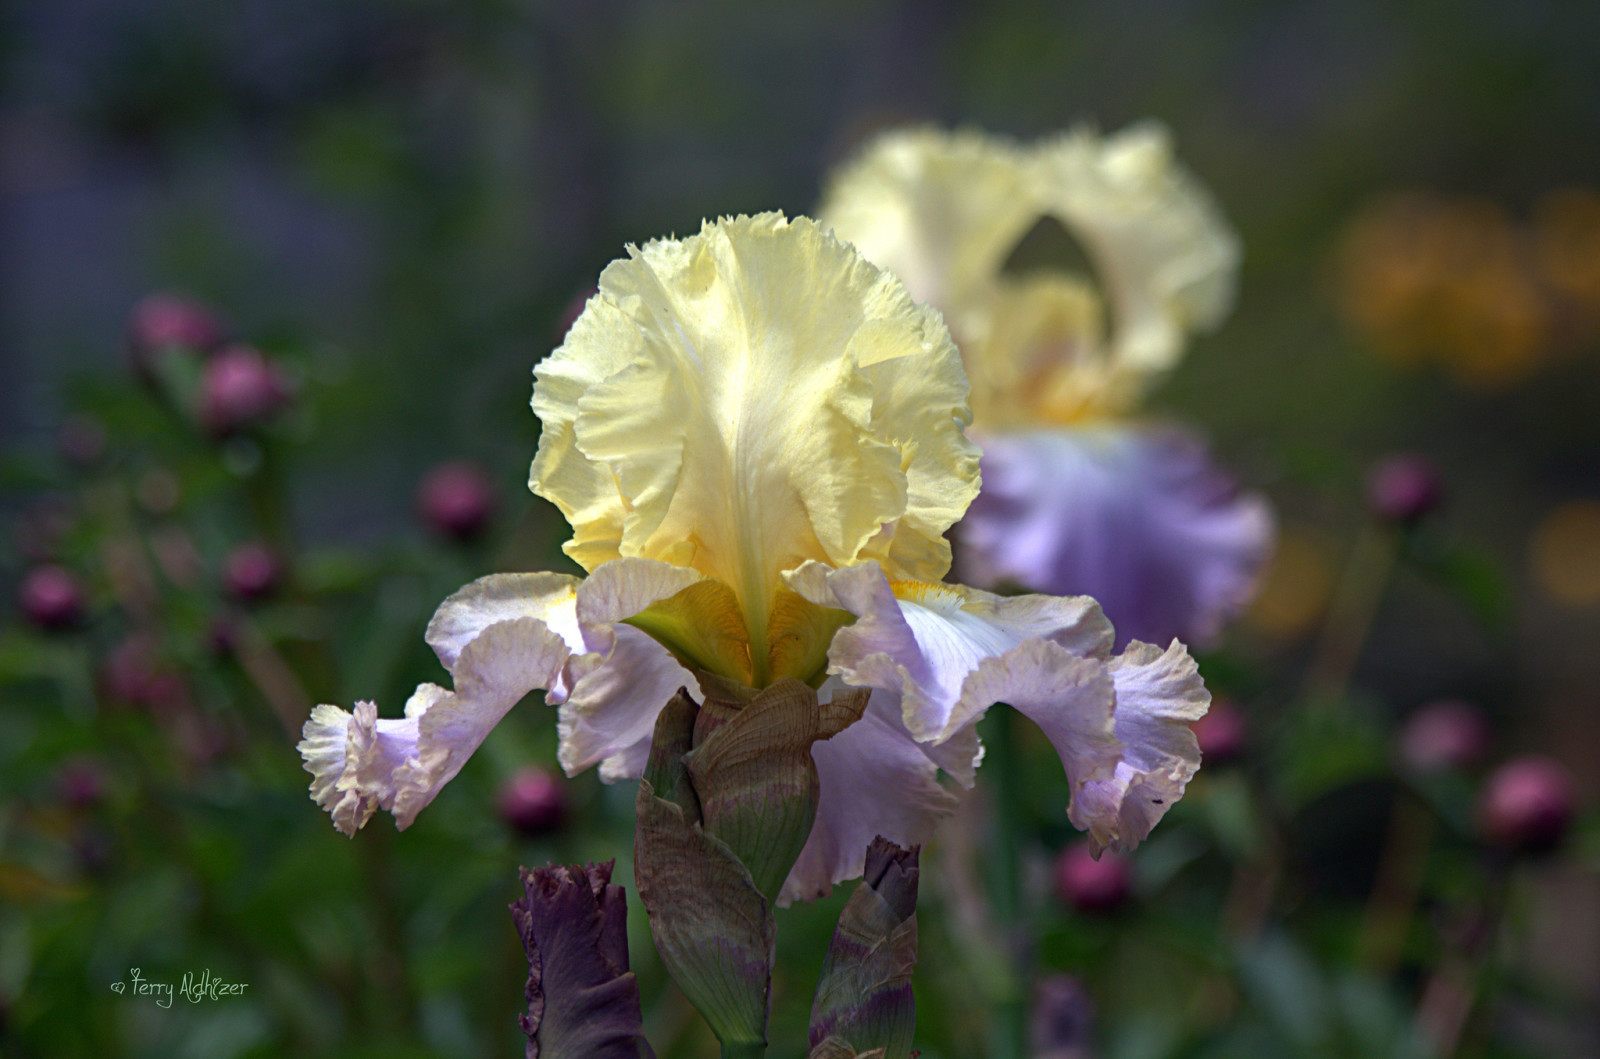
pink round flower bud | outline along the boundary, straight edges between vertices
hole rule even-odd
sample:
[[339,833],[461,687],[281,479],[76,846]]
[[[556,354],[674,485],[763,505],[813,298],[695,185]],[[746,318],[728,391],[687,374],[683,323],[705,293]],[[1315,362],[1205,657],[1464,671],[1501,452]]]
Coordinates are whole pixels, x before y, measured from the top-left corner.
[[250,543],[236,547],[229,553],[224,563],[223,580],[226,591],[235,598],[246,602],[266,598],[278,587],[282,574],[280,566],[273,554],[264,544]]
[[1369,508],[1380,519],[1400,523],[1413,523],[1437,508],[1443,500],[1443,489],[1440,475],[1434,463],[1426,457],[1415,453],[1402,453],[1385,458],[1372,467],[1366,480],[1366,497]]
[[501,819],[509,826],[525,836],[534,837],[551,833],[560,829],[565,822],[567,811],[565,790],[562,781],[547,771],[533,766],[516,773],[501,789],[498,798],[498,808]]
[[1526,852],[1540,852],[1556,847],[1566,834],[1575,815],[1575,794],[1571,778],[1565,767],[1553,759],[1538,755],[1527,755],[1508,762],[1492,772],[1479,795],[1478,820],[1483,836],[1495,846]]
[[1422,706],[1408,718],[1400,734],[1401,757],[1409,767],[1421,772],[1433,772],[1449,769],[1467,769],[1481,763],[1488,754],[1492,740],[1489,724],[1482,711],[1470,703],[1456,700],[1438,700]]
[[22,613],[37,626],[50,630],[60,630],[75,626],[83,620],[86,610],[85,595],[77,579],[66,570],[58,566],[48,564],[35,567],[26,574],[19,589],[19,602]]
[[1241,711],[1228,698],[1218,697],[1213,700],[1207,713],[1191,726],[1199,745],[1204,763],[1208,767],[1235,761],[1243,754],[1247,741],[1247,724]]
[[213,434],[224,435],[259,424],[281,409],[288,402],[289,392],[283,376],[257,349],[243,345],[231,345],[221,350],[206,364],[201,380],[200,415],[203,425]]
[[1117,909],[1131,894],[1131,872],[1126,858],[1110,851],[1104,851],[1098,860],[1093,858],[1088,840],[1082,840],[1068,847],[1059,854],[1054,869],[1057,892],[1061,900],[1084,913],[1104,913]]
[[211,354],[225,339],[225,329],[215,314],[200,302],[183,295],[172,293],[156,293],[146,297],[135,306],[130,316],[127,333],[127,344],[134,369],[144,379],[155,377],[158,361],[176,352],[194,356]]
[[439,534],[459,540],[470,540],[483,532],[493,515],[496,505],[495,488],[487,473],[476,465],[464,462],[450,462],[436,466],[421,481],[417,494],[417,510],[422,521]]

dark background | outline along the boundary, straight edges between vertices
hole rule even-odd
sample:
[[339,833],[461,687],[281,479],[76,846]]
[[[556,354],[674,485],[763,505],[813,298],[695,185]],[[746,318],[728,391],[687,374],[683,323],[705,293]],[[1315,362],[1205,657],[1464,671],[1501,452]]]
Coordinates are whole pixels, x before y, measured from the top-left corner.
[[[131,306],[150,290],[180,289],[205,300],[301,376],[284,514],[298,542],[348,568],[384,646],[306,672],[319,701],[376,695],[392,716],[412,681],[439,677],[418,635],[435,602],[459,583],[490,570],[557,565],[564,525],[523,487],[538,431],[527,406],[532,365],[559,341],[564,315],[626,243],[696,230],[704,216],[815,207],[826,172],[875,129],[917,120],[1033,137],[1086,121],[1108,130],[1156,117],[1243,237],[1238,310],[1155,395],[1153,411],[1208,431],[1223,458],[1279,505],[1284,545],[1263,602],[1206,665],[1266,733],[1304,711],[1299,682],[1326,606],[1364,524],[1361,478],[1372,459],[1399,449],[1423,451],[1441,466],[1449,505],[1387,586],[1338,709],[1383,733],[1419,703],[1447,694],[1477,701],[1497,723],[1501,750],[1539,749],[1563,759],[1592,803],[1600,773],[1600,595],[1560,591],[1561,563],[1600,563],[1599,529],[1539,567],[1540,527],[1565,504],[1600,501],[1600,368],[1592,335],[1553,327],[1530,368],[1492,384],[1393,357],[1346,312],[1352,226],[1400,191],[1437,203],[1479,203],[1522,240],[1551,192],[1600,184],[1600,6],[1580,3],[982,3],[496,2],[14,0],[0,9],[0,434],[8,450],[6,512],[21,512],[42,490],[61,418],[90,394],[136,393],[122,339]],[[626,854],[631,793],[574,783],[587,831],[528,848],[480,819],[496,782],[525,758],[551,760],[550,716],[541,710],[490,747],[416,832],[394,837],[385,819],[333,854],[323,815],[301,797],[293,742],[267,726],[243,778],[172,781],[171,797],[204,802],[195,842],[232,850],[167,871],[162,841],[134,826],[153,765],[124,764],[113,819],[133,896],[124,945],[86,962],[101,882],[51,906],[0,922],[0,998],[34,982],[11,1022],[19,1054],[343,1054],[378,1033],[427,1055],[510,1054],[518,958],[510,939],[479,965],[470,946],[496,933],[516,860]],[[1478,1035],[1482,1048],[1591,1048],[1600,993],[1600,896],[1593,848],[1532,884],[1516,958],[1559,1012],[1544,1038],[1509,1014]],[[1139,960],[1113,958],[1114,941],[1071,921],[1044,929],[1046,964],[1097,976],[1104,1046],[1115,1056],[1248,1053],[1186,1000],[1171,1034],[1140,1037]],[[205,1030],[114,1008],[95,977],[138,954],[176,975],[213,952],[260,987],[260,1007]],[[38,813],[62,753],[102,753],[114,734],[96,722],[52,729],[63,694],[32,671],[12,700],[9,814]],[[429,551],[412,513],[417,478],[439,459],[482,463],[501,486],[501,523],[477,552]],[[1368,885],[1392,788],[1326,788],[1332,815],[1284,818],[1306,838],[1311,874]],[[1337,916],[1314,885],[1274,909],[1313,918],[1298,936],[1315,959],[1338,965]],[[271,868],[277,888],[167,928],[163,910]],[[324,884],[346,929],[306,925]],[[1415,1001],[1421,970],[1385,980],[1400,1008]],[[1036,861],[1067,838],[1058,821],[1038,825]],[[478,859],[429,885],[440,851]],[[213,709],[259,709],[247,691],[217,691]],[[824,938],[832,911],[819,907],[794,933]],[[349,977],[345,992],[319,997],[331,962]],[[32,977],[4,965],[19,945],[34,953]],[[349,628],[325,636],[326,653],[349,657]],[[391,872],[387,904],[372,910],[375,877]],[[959,1031],[930,1015],[929,1037]],[[25,563],[12,549],[7,584]]]

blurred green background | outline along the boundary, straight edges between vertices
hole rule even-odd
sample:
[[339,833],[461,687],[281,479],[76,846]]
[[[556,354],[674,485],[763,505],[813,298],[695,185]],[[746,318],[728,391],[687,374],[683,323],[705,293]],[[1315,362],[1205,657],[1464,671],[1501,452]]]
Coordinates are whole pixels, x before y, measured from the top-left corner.
[[[839,3],[198,0],[21,0],[0,7],[0,501],[7,597],[44,561],[72,571],[87,598],[83,619],[52,631],[9,607],[0,637],[0,1050],[6,1056],[516,1055],[524,962],[507,914],[519,863],[616,858],[629,890],[633,788],[564,780],[565,819],[529,838],[495,809],[505,783],[527,764],[554,770],[554,711],[526,703],[408,833],[379,818],[352,843],[307,799],[293,732],[310,703],[374,698],[392,716],[416,682],[443,678],[420,634],[440,598],[490,570],[563,568],[564,523],[523,486],[537,438],[529,376],[603,266],[628,243],[697,229],[703,216],[815,206],[825,173],[874,130],[907,122],[972,125],[1029,138],[1088,120],[1107,130],[1156,117],[1239,231],[1246,249],[1237,311],[1157,392],[1154,411],[1208,431],[1224,459],[1279,507],[1282,544],[1256,607],[1203,663],[1210,685],[1238,705],[1248,737],[1234,764],[1212,764],[1132,864],[1131,895],[1100,911],[1062,900],[1055,857],[1070,844],[1065,783],[1047,743],[1017,723],[1012,772],[990,775],[924,861],[919,1040],[925,1058],[996,1055],[1033,1006],[1032,979],[1053,971],[1077,976],[1059,1056],[1600,1056],[1600,840],[1592,808],[1600,774],[1600,150],[1600,7],[1576,3]],[[1417,770],[1393,741],[1408,715],[1440,697],[1470,700],[1492,723],[1491,763],[1531,749],[1560,759],[1588,809],[1561,851],[1528,861],[1486,850],[1472,819],[1482,769]],[[189,292],[274,360],[291,394],[283,411],[220,441],[194,422],[191,380],[138,381],[126,345],[132,307],[158,289]],[[811,984],[842,896],[782,914],[773,1055],[800,1055]],[[1426,454],[1443,476],[1444,508],[1404,531],[1375,522],[1362,497],[1372,461],[1401,449]],[[498,499],[486,530],[462,541],[417,516],[419,481],[442,460],[483,467]],[[661,973],[636,911],[634,947],[651,1035],[663,1057],[706,1055],[710,1037]],[[109,989],[136,967],[158,981],[204,971],[250,984],[244,996],[166,1007]],[[260,540],[278,565],[271,591],[242,591],[229,558]],[[1019,812],[1009,854],[985,824],[997,792]]]

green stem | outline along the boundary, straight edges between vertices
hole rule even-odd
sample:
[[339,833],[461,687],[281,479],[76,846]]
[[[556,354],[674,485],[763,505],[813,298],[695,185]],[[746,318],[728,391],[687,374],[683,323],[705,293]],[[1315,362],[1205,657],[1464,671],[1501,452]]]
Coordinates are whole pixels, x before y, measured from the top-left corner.
[[766,1042],[722,1042],[720,1052],[722,1059],[761,1059],[766,1055]]
[[985,737],[985,778],[993,777],[994,800],[991,839],[991,899],[1008,973],[1003,995],[998,1000],[991,1025],[989,1059],[1023,1059],[1025,1052],[1028,971],[1016,940],[1022,917],[1018,830],[1024,794],[1020,778],[1015,743],[1015,717],[1009,708],[994,710]]
[[1369,524],[1362,528],[1357,536],[1328,610],[1306,679],[1307,691],[1331,697],[1343,697],[1393,573],[1403,542],[1401,534],[1391,528]]

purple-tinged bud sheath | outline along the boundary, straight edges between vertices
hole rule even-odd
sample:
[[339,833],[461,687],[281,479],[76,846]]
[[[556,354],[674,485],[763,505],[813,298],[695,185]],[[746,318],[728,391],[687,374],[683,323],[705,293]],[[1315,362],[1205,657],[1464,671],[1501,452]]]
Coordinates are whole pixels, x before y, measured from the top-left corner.
[[1427,457],[1414,453],[1402,453],[1385,458],[1372,467],[1366,480],[1366,497],[1369,508],[1375,516],[1385,521],[1411,525],[1436,509],[1443,501],[1443,488],[1440,474],[1435,464]]
[[34,567],[24,577],[19,589],[19,608],[29,621],[43,629],[55,631],[73,627],[82,621],[86,612],[86,596],[76,577],[60,566],[48,564]]
[[1503,764],[1490,775],[1481,790],[1477,809],[1480,828],[1486,840],[1499,848],[1530,853],[1547,851],[1558,845],[1566,835],[1574,818],[1576,797],[1572,780],[1566,768],[1554,759],[1539,755],[1525,755]]
[[528,1039],[526,1059],[653,1059],[653,1052],[644,1037],[638,984],[628,965],[625,890],[610,883],[614,863],[546,867],[520,870],[524,896],[509,907],[530,963],[525,995],[529,1009],[518,1021]]
[[819,977],[810,1021],[809,1040],[815,1056],[831,1040],[837,1054],[847,1054],[842,1044],[860,1054],[875,1054],[881,1048],[884,1059],[910,1059],[915,1015],[911,979],[918,953],[915,912],[919,879],[919,848],[904,849],[878,836],[867,850],[863,879],[843,909]]

